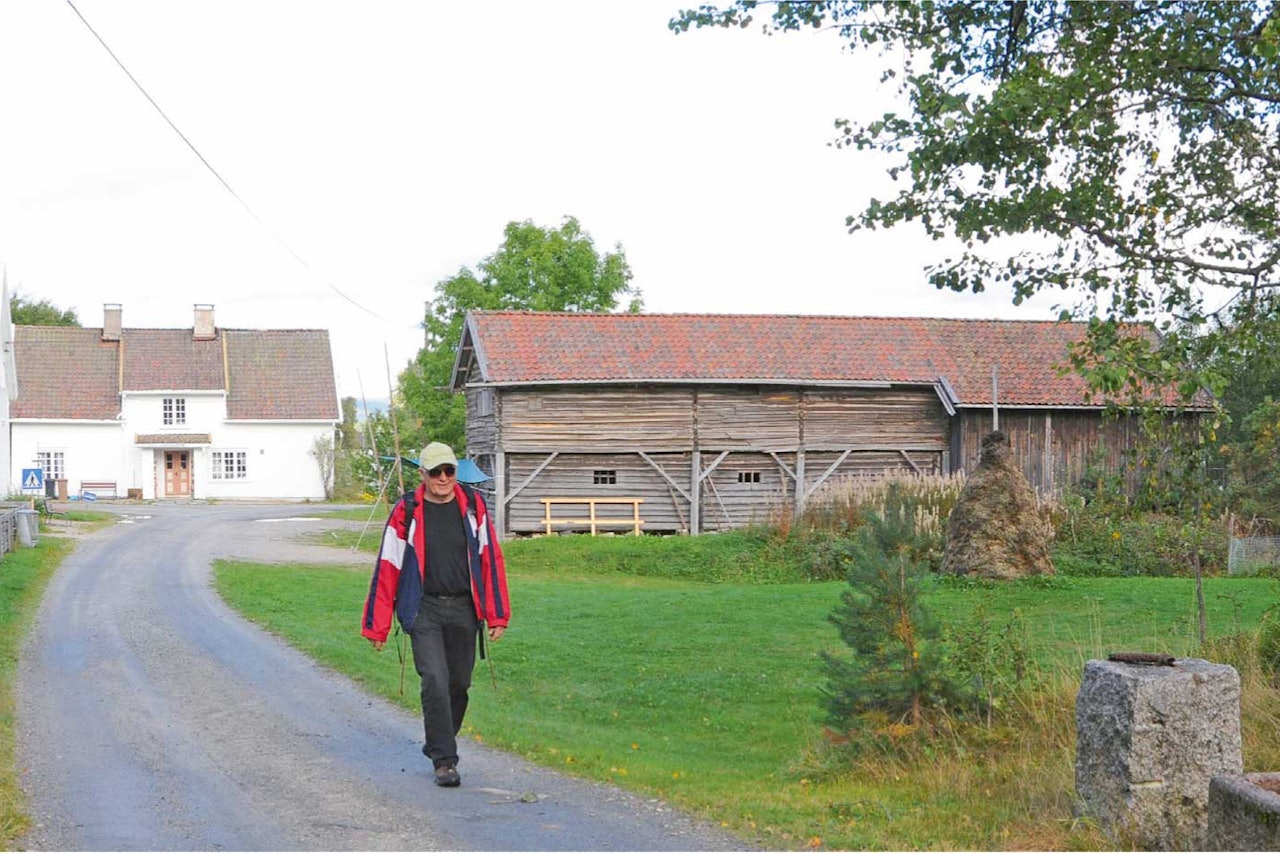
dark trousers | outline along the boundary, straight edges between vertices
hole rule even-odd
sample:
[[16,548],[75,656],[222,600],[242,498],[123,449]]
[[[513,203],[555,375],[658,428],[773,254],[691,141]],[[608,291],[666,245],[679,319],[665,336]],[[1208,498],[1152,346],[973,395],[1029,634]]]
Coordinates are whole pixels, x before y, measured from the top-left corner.
[[475,662],[478,622],[470,595],[445,599],[425,594],[410,634],[415,667],[421,679],[421,699],[425,736],[424,754],[438,767],[458,762],[456,736],[461,728],[468,702],[468,692]]

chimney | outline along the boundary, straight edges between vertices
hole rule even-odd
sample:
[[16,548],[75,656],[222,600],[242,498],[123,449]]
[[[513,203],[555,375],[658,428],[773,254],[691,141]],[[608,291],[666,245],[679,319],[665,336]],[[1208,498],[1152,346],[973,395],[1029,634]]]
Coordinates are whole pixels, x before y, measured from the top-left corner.
[[201,341],[216,339],[216,329],[214,323],[214,306],[210,304],[194,304],[194,340]]
[[104,304],[104,316],[101,340],[105,342],[117,342],[121,340],[122,326],[122,304]]

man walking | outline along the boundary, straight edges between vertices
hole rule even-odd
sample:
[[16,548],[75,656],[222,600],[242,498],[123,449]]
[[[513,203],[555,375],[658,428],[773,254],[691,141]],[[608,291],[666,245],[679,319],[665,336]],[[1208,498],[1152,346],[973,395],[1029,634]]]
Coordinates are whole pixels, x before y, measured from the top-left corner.
[[437,786],[459,786],[457,735],[463,723],[478,640],[499,640],[511,618],[504,562],[495,529],[480,494],[456,481],[458,461],[449,445],[433,441],[423,449],[418,465],[422,483],[397,501],[388,518],[363,613],[362,634],[380,652],[389,634],[393,612],[410,638],[415,667],[421,678],[421,702],[425,735],[424,754],[433,761]]

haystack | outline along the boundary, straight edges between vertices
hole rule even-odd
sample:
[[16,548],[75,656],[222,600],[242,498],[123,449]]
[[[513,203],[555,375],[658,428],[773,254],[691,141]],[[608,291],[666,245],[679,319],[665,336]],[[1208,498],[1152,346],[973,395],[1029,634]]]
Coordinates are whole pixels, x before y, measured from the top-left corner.
[[948,537],[942,565],[942,572],[998,579],[1009,579],[1039,574],[1053,574],[1054,570],[1049,554],[1052,527],[1027,479],[1014,461],[1008,436],[996,430],[982,439],[980,463],[969,477],[949,518]]

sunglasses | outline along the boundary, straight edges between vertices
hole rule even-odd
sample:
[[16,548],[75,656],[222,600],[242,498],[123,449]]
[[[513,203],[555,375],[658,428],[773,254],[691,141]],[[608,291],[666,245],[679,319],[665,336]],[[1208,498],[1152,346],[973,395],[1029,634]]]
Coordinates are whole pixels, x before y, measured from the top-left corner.
[[456,467],[452,465],[441,465],[427,471],[428,477],[433,479],[441,476],[442,474],[447,477],[453,477],[456,472]]

